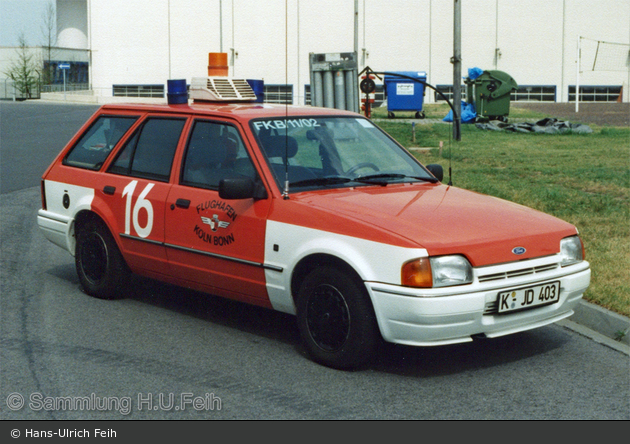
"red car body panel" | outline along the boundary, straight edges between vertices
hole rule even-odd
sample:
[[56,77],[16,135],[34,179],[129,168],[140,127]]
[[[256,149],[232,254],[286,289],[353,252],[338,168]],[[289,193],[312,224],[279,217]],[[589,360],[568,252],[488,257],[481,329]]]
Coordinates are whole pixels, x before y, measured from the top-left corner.
[[[515,247],[524,247],[527,251],[518,259],[529,259],[558,253],[560,240],[565,237],[577,234],[575,227],[550,215],[510,202],[453,187],[435,184],[402,184],[383,187],[367,187],[323,193],[303,193],[294,198],[299,202],[303,202],[311,209],[316,208],[328,215],[329,222],[335,219],[352,219],[363,224],[371,239],[388,243],[394,235],[403,236],[417,248],[426,248],[430,256],[454,254],[464,254],[474,267],[513,261],[515,257],[511,250]],[[324,223],[318,228],[328,230],[353,231],[357,229],[345,230],[332,223]],[[290,215],[284,219],[293,219]]]

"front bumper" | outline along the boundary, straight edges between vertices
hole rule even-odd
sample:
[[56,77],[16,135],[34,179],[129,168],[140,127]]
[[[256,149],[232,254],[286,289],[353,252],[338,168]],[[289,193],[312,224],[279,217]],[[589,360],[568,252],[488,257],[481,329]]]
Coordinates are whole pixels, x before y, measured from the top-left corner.
[[[366,283],[374,308],[380,330],[383,337],[387,342],[418,346],[442,345],[472,341],[472,336],[483,335],[490,337],[496,337],[540,327],[570,316],[590,283],[590,269],[587,261],[572,266],[543,272],[529,276],[481,283],[476,279],[472,285],[437,289],[416,289],[371,282]],[[552,281],[560,281],[560,300],[554,304],[536,307],[516,312],[500,314],[495,310],[499,292],[512,289]]]

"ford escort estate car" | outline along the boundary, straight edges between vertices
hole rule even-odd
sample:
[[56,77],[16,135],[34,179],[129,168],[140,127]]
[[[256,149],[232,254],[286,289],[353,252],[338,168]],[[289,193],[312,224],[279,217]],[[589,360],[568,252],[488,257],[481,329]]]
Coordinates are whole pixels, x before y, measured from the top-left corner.
[[131,273],[295,315],[302,341],[314,361],[335,368],[359,367],[374,359],[379,341],[418,346],[431,346],[472,341],[473,336],[497,337],[547,325],[569,316],[590,283],[590,268],[576,227],[555,217],[506,201],[443,184],[439,167],[426,167],[368,119],[354,113],[332,109],[261,104],[188,103],[179,105],[103,105],[85,124],[43,174],[38,223],[46,238],[73,254],[83,291],[98,298],[122,298]]

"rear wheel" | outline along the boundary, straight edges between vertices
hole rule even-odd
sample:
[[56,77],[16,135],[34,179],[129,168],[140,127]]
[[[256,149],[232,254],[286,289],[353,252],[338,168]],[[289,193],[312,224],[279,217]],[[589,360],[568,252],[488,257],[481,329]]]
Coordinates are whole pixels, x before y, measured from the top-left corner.
[[327,266],[318,268],[307,275],[300,288],[297,299],[297,317],[299,330],[304,344],[314,361],[333,368],[346,369],[358,368],[370,362],[373,358],[378,341],[379,333],[371,303],[362,283],[339,269]]
[[75,265],[80,282],[85,292],[92,296],[104,299],[117,299],[124,296],[124,291],[130,273],[118,248],[112,236],[106,226],[98,220],[90,220],[81,227],[76,235]]

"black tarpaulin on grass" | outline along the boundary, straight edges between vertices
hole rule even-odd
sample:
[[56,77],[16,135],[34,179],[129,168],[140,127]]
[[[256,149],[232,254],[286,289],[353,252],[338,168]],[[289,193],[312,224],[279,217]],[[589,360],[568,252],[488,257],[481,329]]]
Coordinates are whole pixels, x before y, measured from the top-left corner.
[[508,131],[513,132],[536,133],[555,134],[571,132],[585,134],[594,132],[588,125],[580,124],[575,124],[553,118],[546,118],[534,123],[523,122],[521,123],[508,123],[497,121],[493,121],[485,123],[476,123],[475,126],[481,129],[495,131]]

